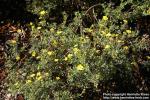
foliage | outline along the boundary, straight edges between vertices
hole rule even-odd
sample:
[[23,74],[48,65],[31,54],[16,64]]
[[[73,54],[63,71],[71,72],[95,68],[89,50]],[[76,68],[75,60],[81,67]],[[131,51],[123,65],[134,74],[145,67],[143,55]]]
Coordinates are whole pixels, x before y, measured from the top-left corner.
[[[135,27],[129,26],[129,22],[133,21],[140,16],[149,16],[149,6],[148,0],[144,1],[134,0],[121,0],[120,4],[115,3],[106,1],[95,7],[101,6],[104,9],[103,12],[104,15],[100,18],[96,12],[92,15],[94,21],[90,27],[86,28],[83,25],[83,18],[88,16],[84,14],[88,9],[84,10],[81,7],[81,12],[77,10],[73,12],[75,16],[72,20],[67,27],[66,23],[68,20],[68,16],[67,10],[60,13],[63,15],[63,21],[61,24],[53,23],[49,23],[47,19],[52,8],[53,9],[59,5],[62,5],[68,1],[63,2],[50,0],[45,0],[41,3],[39,0],[35,0],[28,6],[28,10],[35,14],[39,15],[39,19],[36,23],[31,21],[28,25],[31,31],[28,38],[26,37],[27,33],[21,28],[15,33],[13,33],[14,38],[6,42],[7,50],[6,65],[5,65],[8,69],[8,91],[12,92],[14,96],[17,93],[23,93],[27,99],[34,100],[49,100],[49,98],[54,98],[57,100],[71,100],[79,97],[83,97],[83,95],[90,86],[88,84],[94,84],[95,91],[99,91],[98,86],[100,81],[104,80],[108,80],[113,78],[113,76],[117,74],[118,70],[121,70],[124,75],[121,74],[120,78],[126,77],[124,81],[128,81],[128,79],[133,80],[132,71],[139,71],[135,68],[146,67],[149,71],[150,57],[150,43],[149,34],[142,33],[137,29]],[[82,91],[80,92],[73,92],[75,86]],[[81,2],[85,2],[86,7],[90,1],[83,1]],[[131,6],[127,8],[126,6]]]

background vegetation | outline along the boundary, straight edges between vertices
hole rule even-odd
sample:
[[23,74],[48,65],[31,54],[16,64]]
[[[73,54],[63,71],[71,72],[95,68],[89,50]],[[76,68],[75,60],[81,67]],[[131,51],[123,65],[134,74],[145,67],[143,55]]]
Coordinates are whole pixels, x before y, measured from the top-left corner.
[[149,0],[141,1],[143,0],[67,0],[25,0],[27,1],[19,0],[2,0],[0,11],[1,29],[1,45],[4,50],[2,50],[3,56],[3,67],[0,68],[4,70],[5,76],[6,77],[1,83],[2,87],[1,92],[5,95],[11,92],[12,98],[16,96],[16,98],[23,97],[29,100],[80,100],[99,100],[102,96],[103,93],[144,93],[148,93],[150,90],[150,79],[149,75],[150,65],[150,40],[149,36],[150,30],[150,4]]

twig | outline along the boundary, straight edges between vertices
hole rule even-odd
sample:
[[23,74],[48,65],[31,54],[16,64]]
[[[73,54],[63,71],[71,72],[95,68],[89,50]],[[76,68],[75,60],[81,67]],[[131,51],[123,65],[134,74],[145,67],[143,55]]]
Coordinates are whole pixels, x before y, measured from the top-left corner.
[[88,12],[88,11],[97,6],[102,5],[100,4],[96,4],[92,6],[85,12],[85,16]]

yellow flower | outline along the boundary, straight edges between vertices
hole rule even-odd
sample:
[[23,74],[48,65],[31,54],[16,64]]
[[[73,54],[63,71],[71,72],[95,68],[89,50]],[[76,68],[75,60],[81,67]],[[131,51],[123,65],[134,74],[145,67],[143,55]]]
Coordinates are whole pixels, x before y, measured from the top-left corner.
[[150,15],[150,7],[147,11],[147,14]]
[[105,49],[109,49],[110,47],[110,45],[106,45],[105,48]]
[[120,35],[118,34],[112,34],[112,37],[118,37]]
[[133,64],[131,65],[138,66],[137,62],[134,61],[130,63]]
[[42,78],[42,76],[40,76],[35,78],[38,80],[41,80]]
[[17,33],[21,33],[22,32],[20,28],[19,30],[18,28]]
[[37,56],[36,59],[38,60],[42,57],[39,56]]
[[150,60],[150,56],[146,56],[148,60],[149,58]]
[[79,71],[84,70],[84,66],[83,68],[82,64],[78,64],[80,65],[77,65],[77,70]]
[[18,61],[20,60],[20,56],[18,54],[16,57],[17,62]]
[[130,49],[127,47],[129,46],[127,46],[122,47],[126,50]]
[[83,38],[81,42],[83,43],[87,43],[89,41],[85,38]]
[[49,56],[52,55],[53,52],[52,51],[48,51],[47,53]]
[[33,56],[31,57],[35,57],[36,56],[36,52],[34,50],[31,55]]
[[127,20],[123,20],[124,23],[128,23],[128,21]]
[[41,16],[46,14],[46,11],[42,10],[44,11],[42,11],[39,13]]
[[77,47],[78,45],[79,44],[75,44],[74,47]]
[[102,20],[103,20],[107,21],[108,19],[108,17],[107,16],[103,16]]
[[60,80],[60,76],[59,78],[57,75],[56,80]]
[[12,44],[16,44],[16,40],[12,40],[10,41]]
[[41,76],[41,72],[39,72],[35,75],[40,76]]
[[89,39],[89,37],[87,36],[84,37],[87,39]]
[[34,23],[30,22],[30,26],[34,25],[32,24]]
[[69,59],[66,57],[63,59],[66,61]]
[[55,46],[58,44],[56,40],[53,40],[52,44]]
[[58,59],[54,59],[55,62],[58,62],[60,60]]
[[13,85],[18,86],[20,84],[17,82]]
[[82,31],[86,32],[90,32],[90,34],[93,30],[89,28],[84,28],[86,29]]
[[73,48],[74,53],[76,53],[80,50],[78,48]]
[[68,54],[67,57],[69,59],[71,59],[73,55],[74,54]]
[[40,50],[44,53],[48,51],[45,49]]
[[87,32],[90,32],[90,34],[93,30],[89,28],[88,27]]
[[56,34],[58,35],[62,33],[62,31],[57,31]]
[[30,76],[31,78],[35,76],[35,74],[31,74]]
[[43,27],[37,27],[38,30],[42,28]]
[[49,76],[49,73],[45,73],[45,76]]
[[131,33],[133,32],[130,30],[126,30],[126,32],[130,34]]
[[110,37],[111,35],[109,32],[107,35],[106,33],[106,37]]
[[125,41],[120,40],[116,41],[119,43],[123,43]]
[[51,28],[50,31],[53,32],[54,32],[54,28]]
[[101,50],[96,50],[96,53],[99,53],[100,51]]
[[102,34],[106,34],[106,32],[105,31],[101,31]]
[[114,35],[117,37],[120,35],[118,34]]
[[27,80],[26,83],[28,84],[32,82],[31,80]]
[[31,25],[32,30],[36,27],[32,25],[32,27]]

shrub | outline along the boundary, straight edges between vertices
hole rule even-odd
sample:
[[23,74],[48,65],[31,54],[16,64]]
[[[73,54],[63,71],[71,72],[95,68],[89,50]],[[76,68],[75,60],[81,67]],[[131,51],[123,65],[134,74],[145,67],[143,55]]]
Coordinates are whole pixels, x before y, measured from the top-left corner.
[[[79,97],[83,97],[83,95],[90,86],[89,84],[93,84],[94,91],[99,91],[98,86],[100,81],[104,80],[104,81],[112,79],[114,75],[116,75],[119,69],[120,71],[120,78],[124,78],[126,82],[129,78],[133,79],[132,71],[136,71],[138,73],[140,66],[149,69],[149,62],[150,50],[149,46],[150,42],[148,34],[139,35],[139,31],[128,25],[129,22],[140,16],[145,16],[150,13],[148,13],[148,1],[140,2],[142,1],[128,0],[121,0],[120,4],[114,7],[113,8],[112,2],[106,3],[101,3],[101,5],[104,9],[104,16],[102,16],[102,19],[97,19],[97,22],[92,24],[91,26],[87,28],[83,27],[82,23],[82,19],[85,12],[74,12],[75,16],[72,21],[68,26],[65,25],[67,20],[68,16],[66,12],[62,12],[63,16],[63,22],[59,25],[55,23],[48,23],[46,17],[52,6],[50,1],[45,1],[38,6],[39,1],[33,2],[33,5],[36,5],[40,8],[33,9],[33,13],[39,14],[39,20],[37,23],[31,22],[28,26],[31,30],[29,39],[26,36],[26,34],[23,29],[19,29],[14,35],[14,39],[7,41],[7,45],[8,47],[6,60],[7,58],[6,66],[8,69],[8,84],[9,88],[8,91],[12,92],[14,96],[17,93],[23,93],[26,98],[33,100],[40,100],[52,98],[66,100],[74,99]],[[128,5],[130,9],[126,8]],[[75,91],[77,87],[77,93]],[[114,92],[110,90],[109,92]]]

